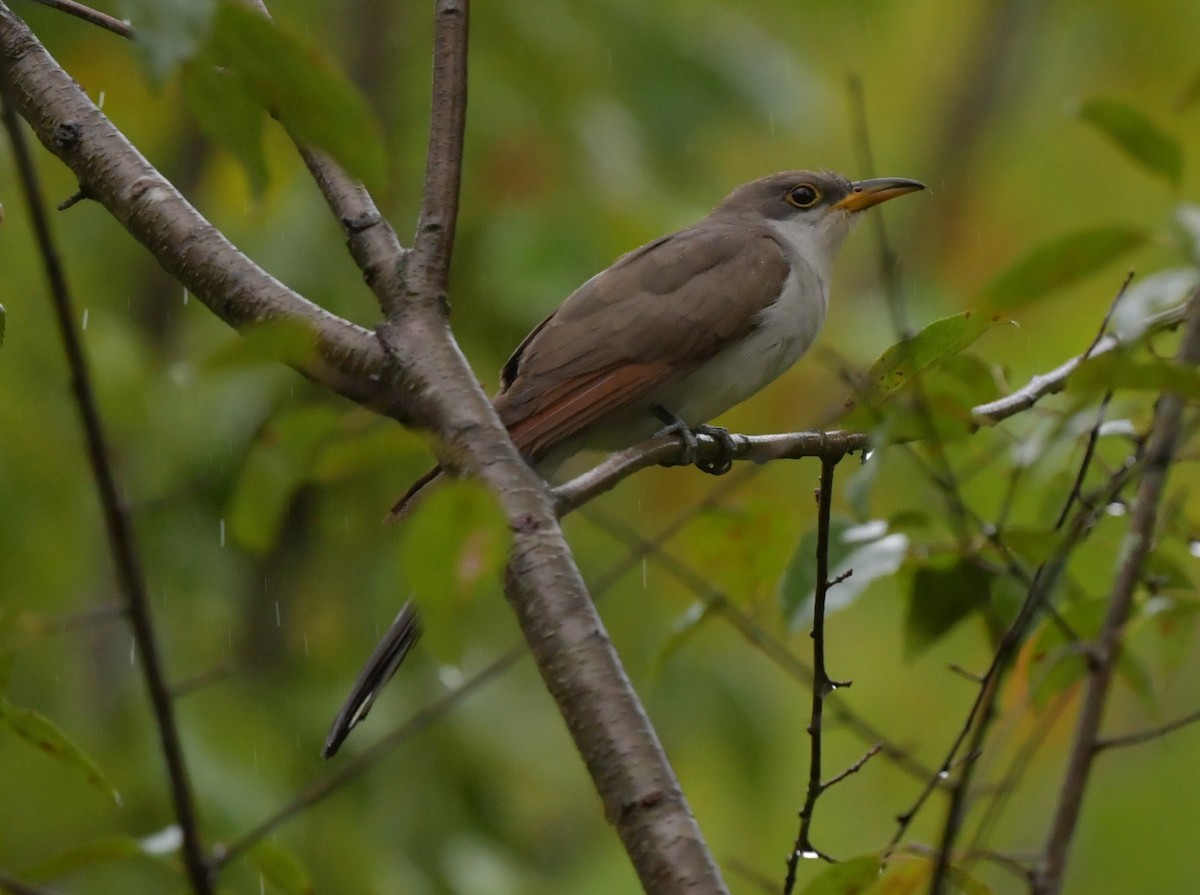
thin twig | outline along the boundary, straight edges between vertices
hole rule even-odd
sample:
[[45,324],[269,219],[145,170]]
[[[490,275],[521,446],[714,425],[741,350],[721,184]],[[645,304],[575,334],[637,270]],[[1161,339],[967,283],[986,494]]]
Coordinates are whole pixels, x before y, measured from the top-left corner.
[[1113,748],[1121,748],[1153,741],[1161,738],[1173,732],[1196,723],[1200,721],[1200,709],[1174,720],[1142,731],[1098,739],[1095,743],[1094,747],[1097,752]]
[[[942,786],[959,762],[959,754],[970,735],[976,733],[966,753],[971,756],[980,750],[993,711],[1001,680],[1029,629],[1056,583],[1067,556],[1092,528],[1096,511],[1091,508],[1108,503],[1106,498],[1119,492],[1141,466],[1131,462],[1116,472],[1103,489],[1078,512],[1062,537],[1054,555],[1039,567],[1029,583],[1026,599],[1002,638],[982,679],[979,691],[936,774],[930,777],[910,807],[897,817],[897,828],[888,846],[888,853],[896,848],[907,829],[933,792]],[[943,848],[939,853],[940,860],[948,861],[949,848],[945,844],[957,836],[960,816],[969,780],[965,774],[950,788],[952,803],[943,832]],[[975,763],[967,762],[963,769],[968,771]],[[949,867],[940,865],[941,875]]]
[[[1110,596],[1106,617],[1091,652],[1089,675],[1056,811],[1031,890],[1035,895],[1054,895],[1061,891],[1068,853],[1097,749],[1101,721],[1122,643],[1123,630],[1152,545],[1159,506],[1179,438],[1185,401],[1179,395],[1165,392],[1159,399],[1147,445],[1145,470],[1138,485],[1123,556]],[[1179,363],[1193,366],[1200,363],[1200,289],[1191,296],[1185,333],[1177,357]]]
[[136,31],[127,21],[121,20],[87,6],[74,0],[34,0],[38,3],[65,13],[107,30],[124,38],[131,39],[136,39]]
[[[1074,357],[1047,373],[1033,376],[1025,386],[999,399],[976,406],[971,409],[972,421],[979,426],[992,426],[1033,406],[1043,397],[1060,392],[1065,388],[1068,378],[1084,361],[1098,357],[1126,344],[1115,335],[1108,334],[1095,341],[1087,353]],[[1187,304],[1182,304],[1149,317],[1146,321],[1144,332],[1151,333],[1175,327],[1185,319]]]
[[[868,435],[838,431],[821,432],[817,431],[751,436],[730,434],[733,450],[728,455],[716,440],[702,434],[696,436],[697,461],[714,460],[724,456],[760,464],[780,459],[795,459],[841,455],[867,450]],[[613,454],[592,469],[553,489],[556,509],[560,517],[611,489],[638,470],[651,466],[674,463],[684,455],[684,446],[679,438],[672,434],[659,434],[636,446]]]
[[166,676],[155,635],[149,597],[131,520],[119,493],[87,362],[74,323],[76,318],[67,282],[50,230],[41,188],[10,93],[5,89],[3,100],[3,122],[8,134],[49,287],[51,300],[71,375],[72,388],[85,437],[86,452],[96,484],[119,583],[126,600],[140,664],[153,711],[169,779],[176,817],[181,831],[183,859],[195,895],[208,895],[213,891],[210,873],[204,854],[189,777]]
[[832,495],[837,459],[823,458],[818,496],[818,512],[816,558],[816,580],[813,604],[813,620],[812,627],[814,680],[811,695],[810,721],[807,730],[810,740],[810,760],[805,799],[799,814],[800,822],[799,831],[786,863],[787,869],[783,889],[784,895],[790,895],[794,890],[798,865],[801,858],[819,857],[827,861],[832,860],[812,844],[811,832],[817,800],[826,788],[822,781],[823,714],[825,699],[839,685],[828,676],[825,660],[825,621],[826,597],[831,584],[829,577],[829,547]]
[[[874,230],[880,279],[883,284],[891,319],[893,333],[898,340],[912,336],[899,273],[899,260],[888,239],[884,214],[871,215],[871,223]],[[846,78],[853,137],[863,177],[876,177],[876,172],[866,108],[865,93],[861,77],[857,74],[851,74]]]
[[[784,643],[767,631],[723,592],[713,587],[708,579],[664,549],[662,545],[682,527],[681,523],[692,519],[692,513],[679,518],[653,539],[647,539],[635,532],[624,522],[594,509],[588,509],[586,518],[608,533],[624,542],[639,555],[647,555],[693,593],[708,609],[716,612],[753,646],[782,671],[808,688],[813,687],[814,675],[812,668],[790,650]],[[887,738],[883,732],[839,700],[827,708],[835,722],[846,727],[863,740],[881,745],[883,755],[912,777],[924,781],[931,777],[932,771],[912,757],[911,753]]]

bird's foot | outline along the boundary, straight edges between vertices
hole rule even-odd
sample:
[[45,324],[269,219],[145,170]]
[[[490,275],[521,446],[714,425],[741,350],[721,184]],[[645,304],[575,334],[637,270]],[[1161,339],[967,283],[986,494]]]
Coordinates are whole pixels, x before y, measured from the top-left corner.
[[703,435],[712,439],[720,449],[718,455],[711,459],[697,458],[694,463],[701,471],[711,475],[718,476],[728,473],[732,467],[734,458],[736,454],[736,445],[728,430],[723,427],[704,424],[693,429],[693,435]]
[[684,466],[691,465],[697,461],[698,447],[696,437],[692,430],[685,422],[661,405],[656,404],[651,406],[651,411],[666,427],[661,434],[673,434],[679,438],[684,447],[679,459],[662,464],[673,466],[680,465]]
[[[661,405],[652,405],[651,410],[657,418],[665,424],[664,433],[675,434],[683,444],[683,451],[678,459],[665,465],[694,465],[703,472],[713,475],[723,475],[731,469],[736,450],[736,446],[727,429],[706,424],[692,428]],[[696,435],[702,435],[712,439],[720,447],[720,453],[711,460],[699,458],[699,447]]]

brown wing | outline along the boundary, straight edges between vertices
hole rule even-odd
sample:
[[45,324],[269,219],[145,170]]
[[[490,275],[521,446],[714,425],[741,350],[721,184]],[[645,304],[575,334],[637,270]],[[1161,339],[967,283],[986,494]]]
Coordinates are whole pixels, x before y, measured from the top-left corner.
[[520,450],[530,459],[537,459],[555,445],[620,412],[636,407],[664,386],[681,377],[754,327],[757,316],[777,299],[789,269],[781,248],[768,229],[710,222],[655,241],[627,255],[583,285],[525,339],[502,370],[502,386],[494,404]]

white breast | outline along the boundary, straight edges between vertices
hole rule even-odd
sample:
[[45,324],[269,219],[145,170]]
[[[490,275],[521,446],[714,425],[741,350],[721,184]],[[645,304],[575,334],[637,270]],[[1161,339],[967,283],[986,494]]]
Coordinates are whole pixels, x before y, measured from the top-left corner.
[[756,393],[792,366],[810,347],[824,322],[827,306],[826,285],[809,265],[793,263],[793,268],[777,301],[761,313],[758,324],[748,336],[720,352],[682,381],[665,389],[658,401],[691,426],[707,422]]

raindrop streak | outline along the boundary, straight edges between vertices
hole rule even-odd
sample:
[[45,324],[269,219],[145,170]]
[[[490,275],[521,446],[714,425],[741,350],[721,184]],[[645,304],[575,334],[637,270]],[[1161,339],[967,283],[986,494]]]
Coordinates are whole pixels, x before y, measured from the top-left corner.
[[189,301],[189,293],[188,289],[184,286],[183,293],[183,305],[187,305]]
[[648,588],[648,583],[647,558],[643,556],[642,563],[642,585],[644,590]]
[[106,97],[106,92],[103,90],[101,90],[98,95],[97,104],[97,109],[102,110],[104,106]]
[[1188,550],[1191,555],[1196,558],[1200,558],[1200,541],[1193,540],[1188,543]]
[[225,521],[223,517],[219,520],[219,546],[224,547],[226,542],[225,531]]
[[136,661],[137,648],[137,644],[136,639],[131,639],[130,650],[130,664],[134,665]]
[[281,615],[280,604],[277,599],[275,602],[275,618],[277,627],[281,627]]
[[88,326],[89,314],[89,309],[85,308],[83,312],[81,326],[81,330],[86,330]]

